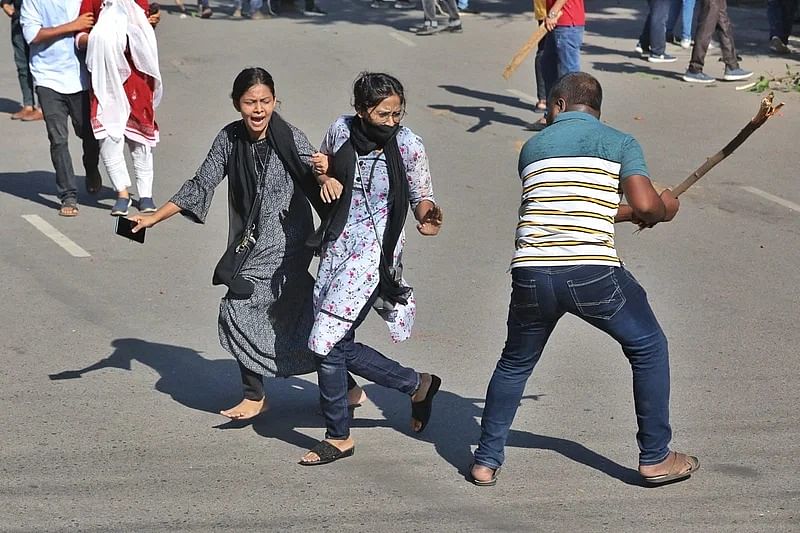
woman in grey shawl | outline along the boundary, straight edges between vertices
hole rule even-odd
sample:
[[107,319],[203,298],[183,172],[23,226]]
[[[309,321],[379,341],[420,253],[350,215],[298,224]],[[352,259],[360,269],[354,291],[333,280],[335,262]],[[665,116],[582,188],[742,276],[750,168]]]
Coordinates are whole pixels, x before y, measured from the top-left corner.
[[[215,271],[215,283],[228,284],[229,290],[220,303],[219,336],[221,345],[238,359],[245,398],[237,405],[220,413],[232,419],[249,419],[269,409],[261,376],[285,377],[313,372],[316,368],[313,354],[306,347],[313,320],[311,303],[314,280],[308,271],[313,252],[304,242],[313,231],[312,213],[297,174],[308,174],[314,149],[302,131],[286,123],[274,110],[276,101],[273,78],[262,68],[247,68],[234,81],[231,98],[242,119],[225,126],[217,135],[205,160],[197,171],[168,202],[151,215],[137,215],[129,218],[137,223],[134,232],[180,213],[199,223],[204,223],[216,188],[228,176],[230,225],[229,252],[243,258],[227,276],[221,274],[225,255]],[[353,407],[365,400],[363,390],[349,377],[349,401]],[[239,241],[247,244],[248,254],[239,256]]]

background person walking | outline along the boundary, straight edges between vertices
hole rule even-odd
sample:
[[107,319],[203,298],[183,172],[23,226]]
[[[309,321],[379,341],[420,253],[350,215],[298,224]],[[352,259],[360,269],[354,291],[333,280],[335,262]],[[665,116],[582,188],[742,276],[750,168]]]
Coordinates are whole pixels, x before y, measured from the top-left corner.
[[10,17],[11,41],[18,78],[22,96],[22,108],[10,116],[11,120],[34,121],[43,119],[42,110],[35,105],[33,78],[30,70],[29,59],[30,51],[29,46],[24,37],[20,19],[22,0],[1,0],[2,10]]
[[98,170],[99,154],[98,144],[92,133],[89,118],[89,78],[83,60],[75,48],[74,34],[91,29],[95,20],[91,13],[79,14],[81,0],[23,0],[20,19],[25,39],[30,44],[30,66],[44,118],[50,145],[50,154],[55,171],[58,196],[61,203],[59,215],[66,217],[78,216],[77,191],[74,171],[68,145],[68,120],[72,122],[75,133],[82,139],[83,155],[83,164],[86,174],[86,189],[91,194],[96,194],[102,186],[101,177]]

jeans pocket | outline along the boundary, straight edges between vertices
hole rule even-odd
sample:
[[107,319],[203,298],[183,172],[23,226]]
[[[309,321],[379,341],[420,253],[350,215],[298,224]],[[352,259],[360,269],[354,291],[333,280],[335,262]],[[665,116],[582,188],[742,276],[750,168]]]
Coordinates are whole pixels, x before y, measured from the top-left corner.
[[535,281],[531,279],[526,279],[522,280],[513,280],[511,299],[509,310],[509,318],[515,320],[520,326],[527,326],[533,323],[540,316]]
[[591,277],[578,280],[571,280],[567,281],[573,300],[581,316],[604,320],[612,318],[622,307],[627,302],[616,278],[614,267],[600,267],[601,271]]

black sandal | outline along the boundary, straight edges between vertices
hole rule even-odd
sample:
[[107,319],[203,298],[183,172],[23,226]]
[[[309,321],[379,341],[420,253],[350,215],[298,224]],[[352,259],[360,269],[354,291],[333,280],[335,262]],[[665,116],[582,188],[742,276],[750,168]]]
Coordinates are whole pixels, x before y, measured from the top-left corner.
[[315,461],[309,461],[302,459],[297,463],[303,466],[314,466],[328,464],[340,459],[352,456],[354,453],[354,445],[352,448],[343,451],[326,441],[321,441],[308,452],[315,453],[319,459]]
[[418,402],[412,402],[412,418],[422,424],[416,433],[421,433],[425,428],[429,422],[432,410],[432,402],[434,397],[438,392],[441,385],[441,379],[435,375],[431,375],[431,383],[424,399]]

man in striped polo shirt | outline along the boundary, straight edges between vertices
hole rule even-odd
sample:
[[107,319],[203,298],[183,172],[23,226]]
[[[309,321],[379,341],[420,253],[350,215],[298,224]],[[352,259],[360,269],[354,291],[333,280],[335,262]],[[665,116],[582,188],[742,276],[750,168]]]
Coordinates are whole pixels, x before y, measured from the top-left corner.
[[[512,289],[505,346],[489,385],[482,422],[482,432],[469,477],[476,485],[494,485],[505,456],[503,450],[526,383],[560,317],[569,312],[611,335],[621,346],[632,367],[635,410],[638,424],[639,471],[646,483],[657,484],[689,477],[700,465],[695,457],[670,451],[669,396],[670,387],[667,341],[639,284],[624,267],[615,250],[614,222],[630,221],[646,228],[673,218],[680,204],[668,189],[659,195],[651,184],[640,145],[634,138],[599,122],[602,94],[599,82],[587,73],[572,73],[560,78],[548,97],[548,128],[525,144],[519,158],[522,193],[512,270]],[[620,205],[621,193],[625,193],[628,205]]]

